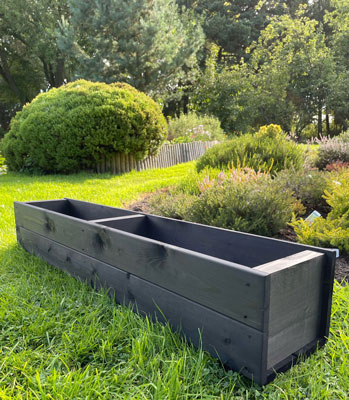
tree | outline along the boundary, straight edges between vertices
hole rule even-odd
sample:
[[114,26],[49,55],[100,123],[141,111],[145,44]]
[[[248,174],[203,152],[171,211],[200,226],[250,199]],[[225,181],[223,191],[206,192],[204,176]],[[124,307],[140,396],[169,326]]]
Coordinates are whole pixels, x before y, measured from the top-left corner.
[[67,18],[69,14],[66,2],[59,0],[12,0],[0,2],[0,73],[3,83],[15,98],[22,104],[32,99],[40,89],[60,86],[68,76],[66,69],[67,60],[57,46],[57,38],[56,31],[59,26],[59,20],[63,17]]
[[209,56],[206,61],[205,71],[201,75],[192,91],[190,98],[191,108],[200,113],[204,114],[213,115],[219,119],[222,127],[227,133],[246,132],[253,123],[254,113],[253,107],[254,101],[250,95],[253,89],[248,73],[246,64],[231,66],[218,66],[218,58],[219,48],[212,44]]
[[220,0],[177,0],[178,5],[194,10],[196,14],[202,17],[204,31],[208,41],[217,45],[219,49],[217,62],[228,61],[230,64],[239,62],[241,57],[247,58],[248,56],[245,51],[252,42],[258,39],[260,33],[267,25],[271,17],[287,13],[293,13],[301,2],[305,2],[301,0],[284,0],[280,1],[272,0],[251,0],[249,1],[237,0],[224,1]]
[[306,125],[313,122],[314,117],[317,116],[318,126],[318,134],[322,135],[322,115],[328,106],[332,86],[336,78],[336,66],[332,51],[326,44],[324,35],[317,22],[305,16],[306,9],[302,7],[296,14],[296,18],[292,18],[288,15],[284,15],[277,19],[273,19],[261,35],[257,43],[252,46],[252,65],[257,75],[267,77],[267,82],[273,82],[275,76],[280,76],[280,71],[283,71],[287,102],[292,105],[295,115],[293,120],[296,127],[296,131],[300,132]]
[[283,129],[289,132],[292,125],[293,107],[286,102],[288,75],[284,68],[273,71],[273,80],[265,73],[258,74],[245,62],[232,66],[217,66],[217,49],[211,54],[207,61],[206,69],[199,80],[191,95],[191,107],[200,113],[213,115],[219,118],[223,127],[227,133],[245,133],[261,126],[276,123],[282,125]]
[[345,130],[349,128],[349,94],[348,90],[349,84],[349,49],[348,45],[349,41],[349,3],[344,0],[334,0],[331,2],[332,10],[326,14],[325,21],[333,31],[329,42],[334,54],[336,65],[337,78],[333,85],[330,97],[330,104],[329,106],[334,115],[335,123]]
[[69,0],[71,19],[62,23],[62,34],[59,42],[61,50],[72,54],[77,59],[79,64],[77,76],[96,81],[103,81],[107,82],[122,81],[127,82],[138,89],[154,96],[158,96],[177,87],[180,81],[185,78],[186,72],[196,64],[196,54],[202,45],[203,41],[202,29],[194,18],[188,12],[184,12],[180,15],[174,0],[136,0],[127,2],[123,0]]

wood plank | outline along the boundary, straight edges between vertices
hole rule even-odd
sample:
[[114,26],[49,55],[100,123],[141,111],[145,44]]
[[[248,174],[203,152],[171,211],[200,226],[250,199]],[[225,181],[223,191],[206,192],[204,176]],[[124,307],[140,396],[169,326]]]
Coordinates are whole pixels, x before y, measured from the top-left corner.
[[162,321],[164,315],[174,329],[180,329],[183,334],[196,345],[200,345],[200,335],[202,339],[203,349],[208,351],[214,356],[219,357],[223,363],[253,379],[258,383],[263,384],[260,380],[261,374],[261,366],[260,357],[262,342],[262,333],[256,330],[222,315],[176,294],[121,270],[71,249],[25,229],[19,227],[19,239],[24,248],[29,252],[39,256],[51,264],[96,287],[112,288],[118,302],[128,304],[136,303],[139,311],[144,312]]
[[162,168],[162,148],[161,146],[159,153],[157,157],[157,168]]
[[310,356],[312,354],[317,350],[325,345],[327,340],[325,338],[321,338],[318,340],[316,340],[301,348],[300,350],[293,353],[291,355],[274,366],[273,368],[266,371],[266,375],[262,379],[266,384],[272,381],[275,377],[277,373],[286,371],[306,357]]
[[158,169],[159,168],[163,168],[163,148],[162,146],[159,152],[157,164]]
[[184,163],[185,162],[184,147],[182,146],[180,147],[181,159],[181,163]]
[[[158,216],[148,215],[148,219],[152,226],[155,240],[163,240],[168,243],[221,258],[251,267],[258,267],[263,264],[309,250],[326,254],[328,269],[333,272],[333,266],[336,256],[334,250],[319,248],[261,236],[219,228]],[[74,199],[64,199],[62,200],[36,201],[17,204],[28,204],[46,208],[53,211],[59,211],[62,206],[62,202],[66,202],[66,207],[72,206],[74,210],[69,213],[68,208],[62,211],[76,217],[76,212],[80,218],[96,219],[138,214],[143,214],[136,212]],[[156,232],[161,230],[162,238],[157,237]]]
[[302,319],[294,323],[286,328],[281,332],[269,338],[268,343],[268,354],[267,365],[268,369],[271,369],[279,363],[306,345],[320,338],[317,334],[319,327],[319,315],[317,314]]
[[309,261],[315,258],[321,257],[321,254],[311,251],[307,250],[302,252],[294,254],[284,258],[278,259],[268,263],[257,266],[255,269],[266,272],[271,273],[282,271],[283,269],[287,269],[296,265],[302,263]]
[[257,329],[262,330],[264,309],[263,303],[264,297],[264,281],[265,273],[241,266],[237,264],[136,235],[102,226],[77,219],[19,203],[15,203],[15,208],[17,225],[42,235],[50,239],[126,271],[210,308]]
[[105,218],[93,220],[89,220],[90,223],[104,223],[114,221],[119,221],[124,219],[128,220],[134,218],[143,218],[146,216],[137,214],[138,215],[130,215],[115,217]]
[[173,146],[171,145],[168,146],[169,154],[169,166],[172,167],[173,163]]
[[[250,234],[183,221],[158,216],[148,215],[148,220],[151,225],[152,238],[156,240],[161,240],[174,245],[206,254],[251,267],[255,267],[265,263],[289,256],[307,250],[320,251],[327,254],[327,250],[320,249],[313,247]],[[329,254],[334,257],[334,252],[330,250]],[[156,235],[161,232],[161,237]]]
[[168,159],[169,145],[165,145],[164,152],[165,168],[167,168],[169,166]]
[[186,143],[185,146],[185,162],[186,162],[190,161],[189,152],[189,147],[188,145],[190,144]]
[[[321,337],[320,329],[323,287],[323,279],[325,268],[325,255],[309,251],[288,258],[284,264],[280,261],[278,270],[276,265],[269,265],[270,279],[269,327],[268,336],[269,336],[268,345],[268,356],[267,369],[271,368],[291,354],[297,351],[311,342]],[[267,267],[263,267],[265,272]]]
[[[120,209],[108,206],[101,205],[84,201],[79,201],[71,199],[65,199],[65,200],[72,211],[69,215],[87,220],[92,220],[104,218],[108,218],[124,216],[133,215],[138,215],[140,214],[132,211]],[[47,209],[45,202],[42,202],[41,206]]]

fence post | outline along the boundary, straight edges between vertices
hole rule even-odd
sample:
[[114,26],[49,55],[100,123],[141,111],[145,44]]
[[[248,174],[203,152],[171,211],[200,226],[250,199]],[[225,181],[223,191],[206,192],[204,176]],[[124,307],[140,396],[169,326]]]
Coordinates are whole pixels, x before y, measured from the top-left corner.
[[164,168],[198,159],[200,157],[204,154],[207,149],[212,147],[218,143],[218,141],[212,141],[208,142],[195,142],[187,143],[165,144],[161,147],[157,156],[149,156],[143,160],[136,160],[135,156],[131,154],[120,153],[116,153],[108,157],[102,156],[99,162],[96,163],[95,169],[97,173],[104,173],[106,172],[114,174],[129,172],[134,169],[138,171],[154,168]]

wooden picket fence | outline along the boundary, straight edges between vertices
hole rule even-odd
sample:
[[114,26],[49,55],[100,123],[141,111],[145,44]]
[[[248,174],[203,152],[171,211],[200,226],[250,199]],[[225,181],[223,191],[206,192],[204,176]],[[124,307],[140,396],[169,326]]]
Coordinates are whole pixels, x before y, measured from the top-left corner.
[[219,143],[218,141],[211,141],[207,142],[196,142],[188,143],[166,144],[162,146],[157,156],[149,157],[143,160],[139,161],[131,154],[116,153],[110,157],[105,157],[97,164],[96,168],[98,173],[109,173],[118,174],[128,172],[135,170],[139,171],[148,169],[169,167],[181,163],[192,161],[197,159],[204,154],[207,149]]

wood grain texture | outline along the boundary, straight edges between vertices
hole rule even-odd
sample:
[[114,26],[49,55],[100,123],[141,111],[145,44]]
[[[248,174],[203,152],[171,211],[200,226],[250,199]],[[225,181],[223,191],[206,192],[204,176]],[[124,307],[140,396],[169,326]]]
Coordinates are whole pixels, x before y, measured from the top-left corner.
[[[110,218],[124,216],[134,215],[138,215],[140,214],[129,210],[125,210],[108,206],[101,205],[84,201],[80,201],[71,199],[65,199],[62,201],[65,201],[72,211],[70,215],[74,217],[83,219],[88,220],[93,220],[105,218]],[[29,203],[34,205],[34,203]]]
[[240,265],[143,237],[96,224],[91,223],[72,217],[55,213],[28,205],[17,203],[15,207],[17,226],[25,228],[71,248],[147,280],[212,309],[254,328],[261,330],[263,325],[264,278],[266,274],[260,271],[255,271]]
[[[196,345],[199,341],[198,328],[202,330],[203,348],[220,357],[225,364],[262,384],[271,380],[276,370],[288,368],[298,355],[314,351],[317,346],[325,343],[329,327],[335,257],[334,251],[181,221],[70,199],[15,203],[15,212],[18,240],[25,249],[96,287],[108,287],[119,302],[136,303],[140,309],[155,316],[159,304],[174,327],[183,326],[183,331]],[[196,144],[186,148],[195,152]]]
[[288,258],[284,261],[280,260],[278,270],[275,262],[268,267],[271,273],[270,280],[270,292],[268,338],[268,354],[267,369],[271,368],[291,354],[297,351],[311,342],[321,337],[320,327],[323,296],[323,279],[325,267],[325,255],[309,251]]
[[105,218],[93,220],[89,220],[90,224],[91,223],[105,224],[107,227],[109,222],[110,223],[114,221],[118,221],[126,219],[128,221],[133,218],[146,218],[144,217],[146,216],[137,214],[138,215],[130,215],[115,217]]
[[109,289],[119,303],[136,303],[139,311],[144,312],[163,321],[163,315],[175,329],[179,329],[196,347],[202,339],[203,349],[209,351],[214,357],[218,356],[223,363],[262,384],[261,377],[261,359],[262,333],[252,328],[226,317],[225,316],[147,281],[60,244],[23,228],[18,228],[18,234],[19,242],[27,251],[40,257],[46,261],[79,279],[97,288],[101,287]]

